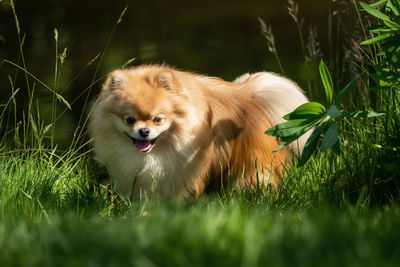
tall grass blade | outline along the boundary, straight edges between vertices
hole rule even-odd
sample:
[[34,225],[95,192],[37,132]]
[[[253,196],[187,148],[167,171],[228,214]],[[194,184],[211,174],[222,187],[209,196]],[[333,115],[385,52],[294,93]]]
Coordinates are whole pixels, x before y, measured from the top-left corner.
[[57,96],[57,97],[67,108],[71,110],[71,107],[68,101],[63,97],[59,94],[57,93],[51,88],[39,79],[34,75],[22,67],[8,60],[4,60],[4,62],[5,62],[12,65],[17,68],[23,71],[28,75],[34,79],[40,84],[47,89]]
[[324,62],[321,60],[319,67],[320,74],[323,85],[325,89],[325,93],[328,106],[329,106],[332,104],[333,100],[333,85],[331,76]]

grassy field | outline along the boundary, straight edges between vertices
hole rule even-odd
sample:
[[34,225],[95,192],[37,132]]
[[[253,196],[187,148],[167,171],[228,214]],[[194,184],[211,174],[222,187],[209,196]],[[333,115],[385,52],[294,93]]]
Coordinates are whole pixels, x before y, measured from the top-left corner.
[[125,203],[112,188],[91,183],[87,163],[84,159],[71,162],[51,164],[39,155],[33,154],[22,158],[9,156],[2,159],[0,164],[0,246],[0,261],[2,266],[186,266],[336,266],[340,264],[351,266],[396,266],[400,261],[400,250],[397,245],[400,237],[400,208],[395,200],[382,206],[372,207],[368,202],[373,195],[362,190],[354,204],[349,198],[354,192],[345,190],[346,178],[333,182],[331,178],[318,176],[314,173],[323,173],[325,159],[312,159],[307,166],[308,170],[296,170],[287,177],[278,191],[240,192],[227,192],[216,195],[205,195],[196,204],[159,203],[149,200],[139,203]]
[[[373,148],[353,146],[344,147],[344,155],[339,158],[332,154],[316,155],[302,168],[291,168],[278,190],[262,190],[247,192],[222,192],[204,196],[195,204],[159,203],[150,199],[139,203],[128,203],[119,197],[117,192],[108,185],[97,183],[98,169],[90,157],[78,155],[75,159],[70,153],[58,158],[43,151],[3,154],[0,161],[0,261],[2,266],[184,266],[192,265],[201,266],[335,266],[342,264],[353,266],[396,266],[400,261],[400,250],[397,245],[400,238],[400,212],[398,197],[399,186],[387,181],[388,175],[379,176],[382,155]],[[374,183],[368,183],[374,177]]]
[[[19,34],[20,59],[18,63],[5,62],[15,66],[21,77],[26,75],[23,87],[28,92],[29,100],[22,115],[17,114],[17,104],[14,97],[18,91],[15,80],[10,77],[10,94],[7,101],[0,103],[0,120],[3,137],[0,144],[0,266],[339,266],[398,266],[400,262],[400,200],[400,75],[398,63],[384,60],[398,57],[399,51],[393,52],[382,43],[372,44],[363,50],[370,63],[348,77],[348,69],[333,68],[335,81],[343,80],[342,84],[336,84],[335,94],[343,84],[364,73],[341,109],[364,112],[371,109],[382,111],[385,115],[372,118],[365,116],[344,116],[336,121],[340,126],[341,155],[337,155],[331,150],[315,152],[304,166],[296,168],[297,162],[288,167],[287,174],[277,189],[271,188],[240,192],[225,190],[204,195],[195,203],[160,203],[152,199],[145,199],[139,202],[130,202],[123,199],[113,187],[99,178],[107,174],[104,169],[96,163],[87,147],[84,128],[77,128],[71,146],[62,150],[57,148],[56,135],[57,120],[69,103],[61,96],[58,84],[61,66],[64,60],[62,52],[57,60],[53,87],[40,84],[49,90],[52,100],[51,118],[47,120],[41,117],[34,90],[41,81],[26,71],[23,51],[22,38]],[[362,64],[361,60],[348,59],[352,65]],[[377,86],[382,86],[379,91],[370,89]],[[383,76],[388,68],[391,76]],[[389,10],[387,14],[398,20]],[[397,39],[399,34],[393,30],[393,34]],[[86,119],[82,116],[82,127]]]

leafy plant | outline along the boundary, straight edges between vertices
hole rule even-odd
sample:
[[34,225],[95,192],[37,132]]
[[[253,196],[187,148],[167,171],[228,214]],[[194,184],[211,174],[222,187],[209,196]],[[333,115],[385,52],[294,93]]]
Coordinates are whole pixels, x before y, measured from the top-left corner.
[[305,144],[298,166],[303,166],[308,160],[320,144],[320,150],[324,152],[331,148],[334,152],[339,155],[341,151],[339,137],[340,121],[344,118],[369,118],[383,115],[385,113],[376,112],[371,110],[363,111],[358,111],[349,113],[338,107],[343,98],[353,86],[358,77],[354,79],[338,93],[337,97],[333,100],[333,85],[330,73],[322,60],[319,66],[319,70],[321,78],[325,91],[327,107],[317,102],[308,102],[296,108],[293,112],[282,117],[288,121],[277,125],[264,132],[274,137],[284,143],[273,151],[275,152],[280,150],[299,138],[312,129],[312,133]]
[[[373,37],[372,38],[361,43],[361,45],[371,45],[380,48],[381,52],[377,53],[374,66],[376,72],[369,75],[376,81],[377,86],[370,89],[375,90],[389,89],[395,87],[399,88],[400,84],[400,37],[399,33],[400,29],[400,2],[397,0],[383,0],[370,5],[360,2],[360,4],[366,12],[380,20],[380,23],[369,28],[369,30]],[[384,12],[378,11],[381,6]]]
[[[305,145],[298,166],[304,165],[319,146],[319,150],[323,152],[330,149],[338,155],[341,153],[339,132],[340,126],[340,122],[345,118],[351,119],[370,118],[384,115],[385,113],[368,110],[360,110],[349,113],[339,106],[341,101],[354,86],[355,82],[363,73],[358,76],[354,79],[338,93],[335,99],[333,98],[334,92],[331,76],[325,64],[321,61],[319,67],[320,76],[325,90],[327,107],[317,102],[311,102],[303,104],[291,113],[283,117],[288,121],[277,125],[267,130],[266,134],[273,136],[283,144],[274,150],[279,150],[298,139],[308,131],[313,131]],[[374,37],[363,42],[360,45],[370,45],[374,46],[376,53],[371,53],[371,60],[374,64],[375,73],[367,73],[377,83],[376,87],[369,88],[369,90],[378,90],[395,88],[398,89],[400,84],[400,37],[399,33],[400,29],[400,3],[395,0],[382,0],[369,5],[360,1],[360,4],[366,12],[383,22],[369,28],[369,30]],[[383,6],[383,12],[378,10]]]

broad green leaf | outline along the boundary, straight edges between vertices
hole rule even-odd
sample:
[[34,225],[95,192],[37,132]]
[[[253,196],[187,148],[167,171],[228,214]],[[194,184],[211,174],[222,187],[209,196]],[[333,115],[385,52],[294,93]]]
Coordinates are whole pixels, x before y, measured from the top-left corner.
[[331,77],[329,72],[326,66],[322,60],[321,61],[319,67],[320,74],[323,85],[325,89],[326,98],[327,100],[328,106],[332,104],[333,98],[333,85]]
[[326,108],[321,104],[316,102],[308,102],[304,104],[303,104],[297,108],[292,112],[284,116],[283,118],[287,120],[302,119],[312,119],[318,117],[322,114],[326,112]]
[[390,32],[388,33],[386,33],[373,38],[362,42],[361,41],[360,45],[368,45],[376,43],[388,38],[392,36],[392,33]]
[[343,115],[342,114],[335,105],[334,105],[330,106],[330,107],[327,112],[328,118],[332,118],[334,119],[339,117]]
[[292,120],[276,125],[265,132],[266,134],[278,137],[277,139],[281,141],[285,141],[281,139],[283,138],[301,134],[310,129],[320,121],[320,118],[319,118],[315,120],[304,119],[300,119]]
[[356,77],[348,84],[346,85],[344,89],[341,90],[338,94],[338,95],[335,100],[335,104],[338,104],[348,92],[349,90],[353,88],[355,81],[364,73],[361,73]]
[[311,135],[308,139],[306,143],[302,152],[301,158],[297,166],[300,167],[304,165],[309,159],[316,149],[319,139],[320,136],[324,127],[325,127],[325,124],[321,124],[323,125],[318,126]]
[[321,144],[321,151],[323,152],[334,146],[335,144],[339,142],[339,135],[338,131],[339,127],[337,123],[333,123],[326,132]]
[[309,125],[311,126],[307,127],[304,128],[300,131],[293,135],[288,137],[280,137],[275,139],[277,139],[282,142],[283,142],[281,145],[276,148],[273,152],[276,152],[282,149],[291,143],[298,139],[304,134],[310,130],[311,130],[312,127],[314,127],[314,125]]

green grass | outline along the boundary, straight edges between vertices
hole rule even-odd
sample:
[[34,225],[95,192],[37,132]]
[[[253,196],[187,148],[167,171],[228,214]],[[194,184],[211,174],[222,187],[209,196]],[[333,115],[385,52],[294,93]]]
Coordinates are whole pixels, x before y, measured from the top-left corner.
[[316,209],[309,211],[287,212],[267,211],[259,208],[249,213],[244,211],[235,203],[223,208],[214,203],[199,203],[195,207],[187,208],[172,206],[159,207],[142,216],[114,219],[110,219],[93,216],[86,218],[80,218],[71,213],[56,217],[50,216],[49,221],[29,223],[23,220],[11,225],[5,222],[0,223],[0,243],[2,247],[0,258],[3,266],[19,265],[24,266],[202,266],[334,266],[341,264],[348,266],[396,266],[400,259],[399,249],[395,247],[399,235],[400,211],[396,208],[391,208],[385,211],[372,211],[362,216],[349,208],[338,211],[329,211],[325,209]]
[[[369,119],[344,119],[340,121],[342,153],[339,157],[330,151],[313,155],[303,167],[288,166],[287,174],[277,189],[271,188],[237,192],[227,190],[203,195],[196,203],[162,203],[149,199],[138,202],[128,202],[110,185],[99,180],[106,173],[94,160],[87,146],[83,127],[77,128],[72,144],[64,151],[57,147],[56,127],[61,116],[68,111],[69,103],[58,94],[71,85],[81,72],[63,90],[60,81],[63,59],[58,57],[54,78],[54,88],[47,86],[26,69],[20,36],[20,64],[4,61],[17,67],[15,77],[22,74],[24,82],[17,86],[16,79],[10,78],[10,98],[0,106],[1,131],[4,135],[0,142],[0,266],[237,266],[398,266],[400,262],[400,250],[397,245],[400,240],[400,100],[398,84],[390,89],[371,94],[364,100],[359,94],[356,108],[371,107],[385,112],[385,116]],[[41,114],[35,91],[37,83],[47,89],[51,97],[50,121]],[[19,87],[28,91],[29,100],[22,114],[17,114],[18,104],[14,97]],[[360,84],[369,86],[371,80],[364,75]],[[93,81],[84,92],[89,92],[96,82],[97,70]],[[110,41],[111,35],[101,55],[96,71]],[[80,126],[84,126],[86,119],[82,113]],[[82,96],[87,104],[88,96],[82,92]],[[115,26],[121,21],[125,8]],[[16,12],[13,8],[19,34]]]
[[[241,192],[227,192],[205,195],[195,204],[164,203],[148,200],[141,203],[126,203],[111,186],[98,184],[95,179],[98,175],[92,159],[84,156],[70,159],[66,156],[56,159],[43,152],[4,154],[0,161],[0,259],[2,266],[163,266],[265,266],[335,266],[342,264],[353,266],[394,266],[400,262],[400,249],[396,247],[400,234],[400,210],[397,202],[393,200],[375,207],[369,203],[373,196],[373,188],[360,187],[346,176],[334,177],[343,172],[344,161],[331,155],[326,158],[314,157],[301,169],[292,168],[278,190],[264,190]],[[348,189],[351,183],[355,188]]]

